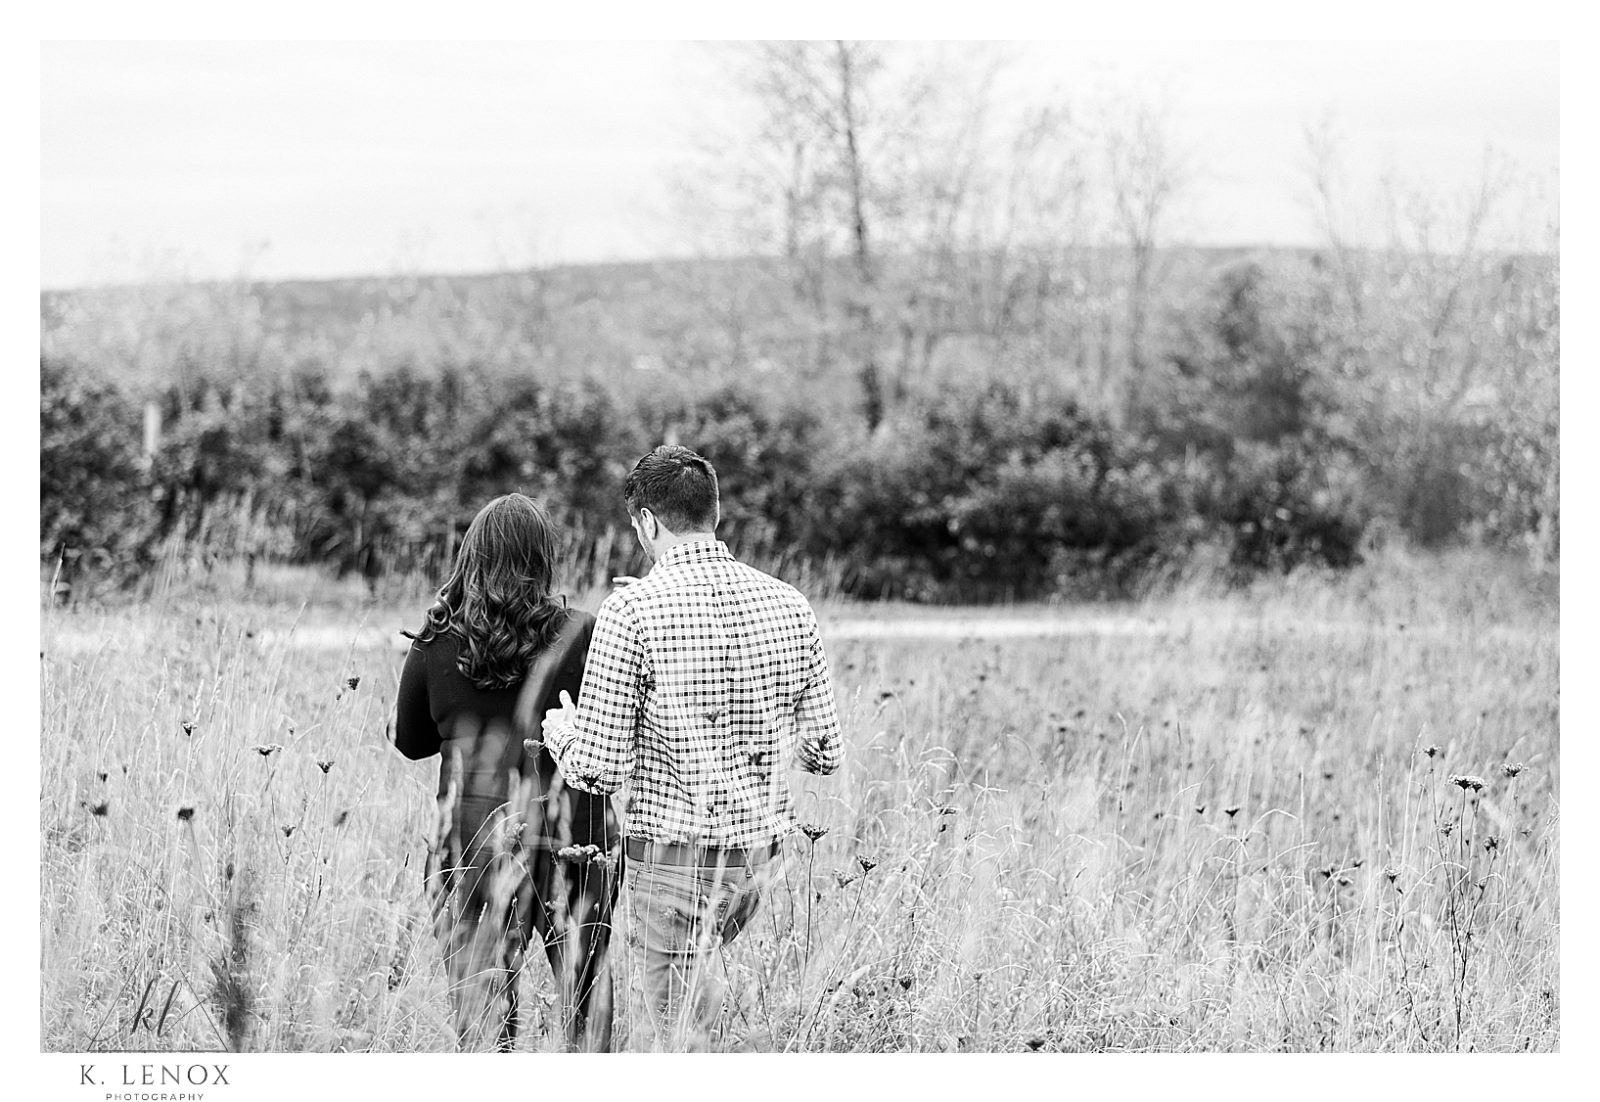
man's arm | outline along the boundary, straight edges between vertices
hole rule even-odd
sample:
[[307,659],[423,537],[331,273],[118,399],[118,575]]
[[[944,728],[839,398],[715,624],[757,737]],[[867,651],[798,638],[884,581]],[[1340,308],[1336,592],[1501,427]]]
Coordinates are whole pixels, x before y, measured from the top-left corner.
[[[617,791],[635,766],[635,733],[646,661],[642,639],[629,609],[614,593],[600,608],[589,647],[587,664],[577,705],[547,712],[544,724],[544,739],[567,782],[582,790],[605,796]],[[563,705],[570,703],[570,695],[563,693]]]
[[841,762],[841,738],[829,667],[813,615],[811,619],[812,635],[809,658],[810,678],[796,705],[796,723],[798,738],[798,760],[801,768],[808,772],[825,775],[836,772]]

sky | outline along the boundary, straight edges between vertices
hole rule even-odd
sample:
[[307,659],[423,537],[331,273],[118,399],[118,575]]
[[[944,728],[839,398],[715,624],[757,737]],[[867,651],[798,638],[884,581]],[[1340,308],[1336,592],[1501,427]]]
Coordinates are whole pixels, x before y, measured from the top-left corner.
[[[689,246],[672,204],[672,182],[693,166],[730,108],[724,52],[689,42],[42,42],[40,58],[40,281],[47,288],[172,277],[282,279],[500,268],[682,254]],[[1116,92],[1159,97],[1170,106],[1172,135],[1191,155],[1193,174],[1172,235],[1204,244],[1303,244],[1318,239],[1306,202],[1304,127],[1326,116],[1342,136],[1346,173],[1354,193],[1373,194],[1383,173],[1447,199],[1465,192],[1480,175],[1486,148],[1510,160],[1524,185],[1506,206],[1510,235],[1544,224],[1553,205],[1558,165],[1559,50],[1554,42],[1013,42],[1003,84],[1020,101]]]

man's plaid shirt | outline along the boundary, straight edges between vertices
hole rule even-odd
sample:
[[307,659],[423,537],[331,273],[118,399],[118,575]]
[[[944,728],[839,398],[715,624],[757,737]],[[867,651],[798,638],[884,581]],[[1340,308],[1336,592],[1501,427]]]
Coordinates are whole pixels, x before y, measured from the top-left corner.
[[573,726],[552,731],[546,741],[568,783],[593,793],[612,794],[630,777],[626,833],[646,840],[729,847],[766,845],[796,828],[786,770],[796,766],[820,775],[836,771],[840,760],[840,735],[828,666],[812,608],[795,588],[736,561],[721,540],[699,540],[670,547],[644,579],[611,593],[599,610]]

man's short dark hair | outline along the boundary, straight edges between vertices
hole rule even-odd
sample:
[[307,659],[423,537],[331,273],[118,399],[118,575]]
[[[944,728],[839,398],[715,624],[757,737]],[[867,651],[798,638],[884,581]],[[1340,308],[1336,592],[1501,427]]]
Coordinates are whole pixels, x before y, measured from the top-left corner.
[[720,518],[717,475],[711,463],[690,449],[677,445],[661,445],[640,459],[624,484],[624,498],[630,513],[636,515],[641,508],[648,508],[673,533],[714,530]]

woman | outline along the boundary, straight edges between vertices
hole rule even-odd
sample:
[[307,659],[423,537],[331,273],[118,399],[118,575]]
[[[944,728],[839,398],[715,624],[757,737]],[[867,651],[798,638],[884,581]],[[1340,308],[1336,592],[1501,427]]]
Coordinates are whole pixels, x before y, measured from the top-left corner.
[[517,1026],[517,981],[530,937],[539,934],[561,991],[567,1047],[609,1050],[611,1035],[610,977],[607,959],[618,831],[609,801],[562,785],[553,760],[535,739],[544,713],[564,691],[578,697],[594,618],[552,594],[556,543],[548,515],[529,497],[514,493],[494,499],[477,514],[465,534],[450,573],[418,633],[402,632],[413,640],[400,678],[394,742],[413,761],[441,752],[438,831],[427,868],[438,932],[444,941],[457,1032],[463,1047],[476,1047],[492,1031],[501,1050],[514,1047]]

